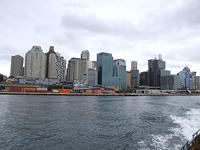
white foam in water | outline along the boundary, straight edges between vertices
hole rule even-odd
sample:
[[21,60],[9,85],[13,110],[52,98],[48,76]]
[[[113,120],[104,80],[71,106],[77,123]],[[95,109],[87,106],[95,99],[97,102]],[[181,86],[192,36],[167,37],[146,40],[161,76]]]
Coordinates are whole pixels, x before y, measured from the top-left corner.
[[[174,137],[179,137],[184,136],[187,140],[191,140],[194,133],[200,129],[200,109],[191,109],[191,110],[185,113],[184,116],[179,116],[181,117],[175,116],[170,116],[174,123],[178,124],[181,127],[173,128],[169,129],[170,133],[171,134],[163,135],[152,135],[152,142],[150,145],[155,148],[161,150],[169,150],[169,141]],[[142,150],[149,150],[148,146],[147,141],[139,141],[138,144],[141,148],[142,146]],[[180,149],[182,145],[177,145],[175,144],[173,150],[178,149]]]
[[[164,150],[175,150],[181,148],[181,145],[175,144],[175,147],[171,148],[169,148],[169,142],[174,136],[177,137],[181,135],[181,131],[177,128],[172,128],[174,129],[170,129],[168,130],[172,133],[165,135],[153,135],[151,136],[152,140],[152,143],[148,144],[155,149]],[[143,148],[140,149],[145,150],[150,150],[150,148],[148,146],[147,141],[140,141],[139,140],[138,145]]]
[[173,116],[170,117],[173,119],[174,123],[176,123],[180,125],[182,132],[183,136],[188,140],[191,140],[192,139],[192,135],[198,130],[200,129],[200,109],[191,109],[191,110],[187,112],[185,116],[181,117]]

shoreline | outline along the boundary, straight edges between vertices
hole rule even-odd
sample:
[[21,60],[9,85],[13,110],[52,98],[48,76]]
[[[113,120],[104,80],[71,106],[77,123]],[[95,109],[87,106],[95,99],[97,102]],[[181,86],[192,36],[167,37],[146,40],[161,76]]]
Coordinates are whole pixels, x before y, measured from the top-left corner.
[[28,95],[43,96],[200,96],[200,94],[144,94],[128,93],[123,93],[107,94],[94,94],[78,93],[70,93],[66,94],[58,93],[26,93],[10,92],[0,92],[0,95]]

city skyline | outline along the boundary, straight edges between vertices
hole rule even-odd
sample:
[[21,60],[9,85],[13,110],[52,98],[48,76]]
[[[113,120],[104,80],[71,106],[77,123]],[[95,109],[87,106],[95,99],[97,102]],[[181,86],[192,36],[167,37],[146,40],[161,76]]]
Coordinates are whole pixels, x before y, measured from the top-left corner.
[[159,54],[162,54],[165,61],[167,62],[166,69],[171,70],[173,74],[178,72],[186,66],[200,73],[200,57],[198,51],[200,47],[199,13],[197,13],[200,6],[198,0],[181,0],[177,1],[167,0],[160,1],[154,0],[150,2],[146,0],[126,0],[122,2],[118,1],[91,1],[87,0],[83,2],[79,0],[73,1],[65,1],[61,0],[57,1],[50,0],[46,1],[32,0],[27,1],[23,0],[16,1],[12,0],[0,1],[1,20],[0,24],[0,53],[0,72],[7,75],[10,75],[10,60],[12,55],[20,55],[24,57],[26,52],[33,45],[41,45],[45,53],[50,45],[54,45],[57,51],[68,60],[73,57],[79,57],[81,51],[85,49],[89,49],[91,56],[91,60],[96,60],[96,54],[102,51],[112,53],[114,58],[121,58],[126,60],[127,66],[127,70],[130,70],[131,65],[131,61],[137,61],[139,70],[144,71],[148,69],[147,60],[155,57]]
[[[128,64],[125,58],[124,60],[126,61],[126,71],[131,71],[131,70],[133,66],[132,67],[133,63],[132,65],[133,62],[136,63],[136,66],[140,72],[148,71],[148,66],[148,62],[149,60],[160,59],[159,57],[161,57],[161,60],[163,56],[160,54],[159,54],[153,58],[148,58],[150,59],[146,60],[147,64],[145,67],[147,68],[145,71],[145,69],[141,69],[140,65],[139,67],[138,65],[138,61],[136,60],[134,60],[129,63]],[[13,55],[11,55],[10,59],[10,63],[9,70],[8,74],[4,74],[5,73],[0,72],[1,73],[5,75],[9,77],[11,74],[11,70],[12,64],[11,66],[12,58],[15,56],[19,56],[23,58],[24,59],[23,62],[23,67],[25,67],[25,64],[26,53],[24,54],[25,56],[17,55],[19,54]],[[193,70],[187,65],[185,65],[182,69],[181,67],[179,71],[178,69],[178,72],[174,72],[169,69],[167,67],[168,61],[165,58],[165,60],[167,63],[164,65],[166,65],[166,69],[170,70],[170,71],[172,74],[176,74],[181,71],[184,67],[188,67],[192,70],[190,71],[194,71],[198,74],[196,75],[200,74],[200,72],[196,71],[197,70]],[[90,53],[88,54],[91,55],[90,51],[88,50],[83,50],[79,52],[79,56],[70,58],[69,60],[65,60],[68,62],[65,64],[69,65],[68,64],[71,59],[82,59],[80,58],[79,58],[81,53],[82,56],[82,52],[86,51]],[[48,53],[49,50],[46,50],[46,51],[40,46],[39,45],[37,46],[42,48],[40,49],[42,49],[44,53]],[[102,53],[108,53],[104,51],[101,51],[103,52],[99,52]],[[97,57],[96,58],[95,60],[90,60],[93,61],[97,61]],[[60,52],[58,51],[57,52],[60,56]],[[120,58],[116,58],[119,59],[123,59],[123,58],[118,57]],[[49,46],[50,48],[55,46]],[[66,71],[68,67],[66,65]],[[65,56],[62,57],[65,59]],[[109,53],[112,54],[113,56],[113,53]],[[35,46],[34,44],[33,47]],[[96,55],[97,56],[98,52]],[[27,51],[28,53],[28,50]],[[173,71],[173,68],[172,69]]]

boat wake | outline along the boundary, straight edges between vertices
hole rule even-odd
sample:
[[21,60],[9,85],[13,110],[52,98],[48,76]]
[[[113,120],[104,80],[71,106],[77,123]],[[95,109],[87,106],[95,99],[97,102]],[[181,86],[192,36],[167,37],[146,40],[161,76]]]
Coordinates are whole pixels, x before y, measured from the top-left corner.
[[157,149],[162,150],[177,150],[181,148],[187,141],[192,139],[192,135],[200,128],[200,119],[199,115],[200,113],[200,109],[190,109],[190,110],[186,112],[183,116],[173,116],[171,115],[170,117],[175,125],[176,125],[176,127],[168,129],[168,134],[162,135],[151,135],[149,138],[151,139],[147,141],[139,141],[138,144],[140,148],[140,149],[145,150]]
[[199,130],[200,126],[200,119],[199,115],[200,113],[200,109],[191,109],[190,111],[186,112],[187,113],[183,116],[182,117],[172,116],[171,117],[174,122],[175,123],[179,125],[183,136],[188,140],[191,140],[192,136],[195,132]]
[[151,134],[150,141],[142,141],[138,142],[138,144],[141,150],[150,150],[154,149],[163,150],[173,150],[180,149],[182,145],[180,144],[178,144],[171,141],[175,141],[179,139],[176,138],[179,137],[181,135],[181,131],[177,128],[172,128],[174,129],[169,129],[169,134],[163,135],[152,135]]

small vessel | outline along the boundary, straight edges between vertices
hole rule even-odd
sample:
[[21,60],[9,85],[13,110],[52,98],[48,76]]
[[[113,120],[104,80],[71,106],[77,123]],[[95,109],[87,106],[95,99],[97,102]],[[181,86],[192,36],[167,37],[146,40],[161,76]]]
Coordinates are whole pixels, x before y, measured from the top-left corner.
[[199,130],[192,136],[192,140],[188,141],[181,149],[182,150],[200,150],[200,130]]

